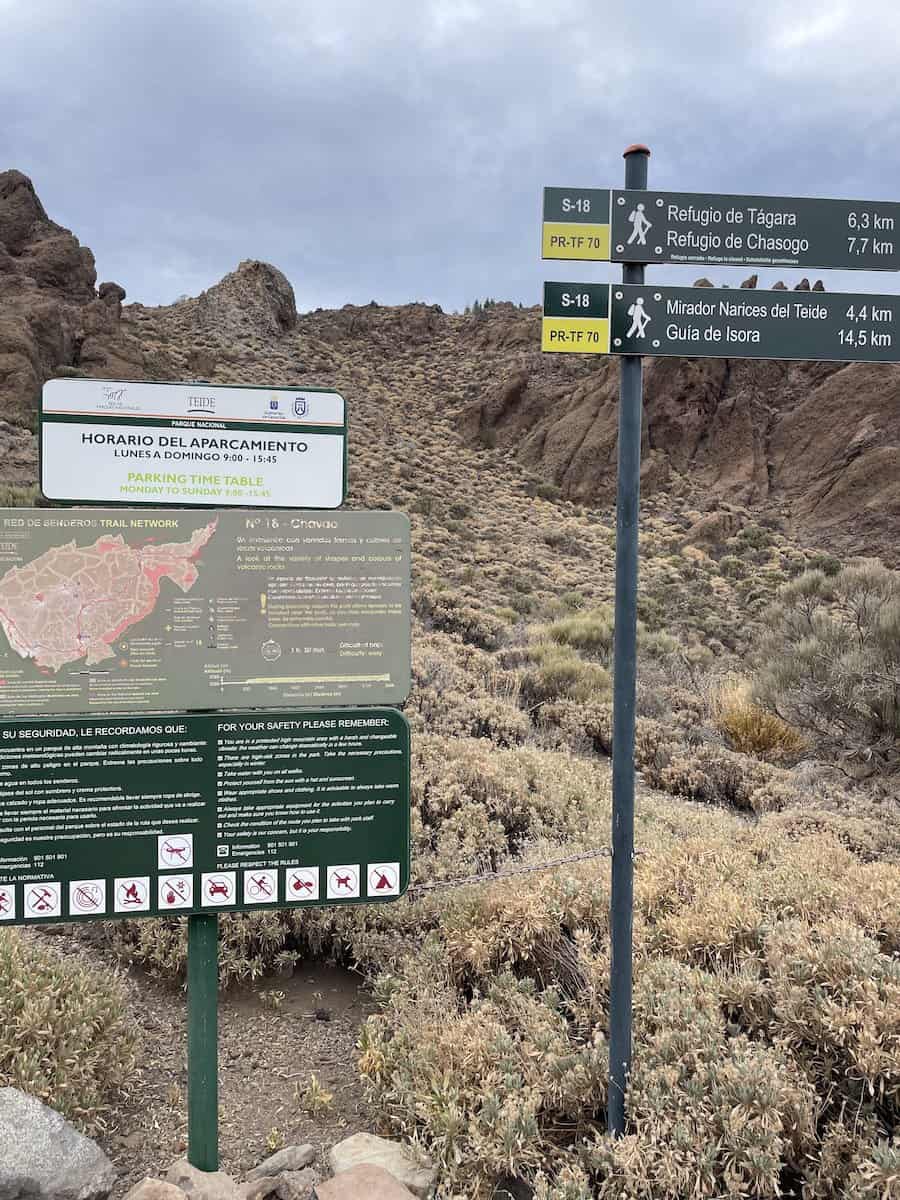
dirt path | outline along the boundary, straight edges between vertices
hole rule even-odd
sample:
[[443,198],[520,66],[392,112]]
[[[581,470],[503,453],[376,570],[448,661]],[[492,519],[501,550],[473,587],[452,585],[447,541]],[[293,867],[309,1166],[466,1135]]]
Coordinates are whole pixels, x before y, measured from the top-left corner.
[[[311,1142],[323,1155],[333,1143],[360,1130],[377,1131],[375,1111],[364,1099],[355,1064],[355,1045],[360,1024],[374,1007],[358,976],[343,969],[316,963],[299,966],[290,978],[272,978],[219,996],[219,1040],[220,1166],[238,1178],[282,1145]],[[120,1172],[114,1200],[145,1175],[158,1174],[187,1150],[186,998],[183,991],[158,983],[135,969],[126,976],[135,1018],[143,1033],[139,1075],[128,1103],[112,1114],[108,1131],[97,1139]],[[109,961],[100,951],[62,932],[46,940],[59,952],[109,967]],[[305,1110],[303,1103],[311,1072],[333,1099],[315,1114]]]

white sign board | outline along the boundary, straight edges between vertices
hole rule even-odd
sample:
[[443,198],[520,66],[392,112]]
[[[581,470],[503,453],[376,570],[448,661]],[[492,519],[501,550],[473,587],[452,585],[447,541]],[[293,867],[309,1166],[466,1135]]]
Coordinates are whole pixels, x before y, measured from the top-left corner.
[[147,383],[86,379],[51,379],[43,388],[40,416],[40,476],[42,493],[50,500],[73,502],[338,509],[346,495],[347,414],[344,398],[336,392],[312,389],[230,387],[200,383]]

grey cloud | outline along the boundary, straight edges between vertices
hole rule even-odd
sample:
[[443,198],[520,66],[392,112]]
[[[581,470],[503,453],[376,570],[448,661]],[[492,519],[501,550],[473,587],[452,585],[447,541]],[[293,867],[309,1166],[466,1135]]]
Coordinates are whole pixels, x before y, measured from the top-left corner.
[[[778,0],[746,7],[710,0],[678,5],[662,0],[614,4],[585,0],[395,0],[336,0],[328,6],[303,0],[197,0],[193,3],[49,0],[36,4],[0,2],[6,30],[1,96],[0,163],[31,173],[49,212],[95,250],[101,276],[122,282],[132,298],[155,304],[207,287],[246,256],[271,260],[292,278],[300,307],[427,298],[453,309],[485,294],[536,304],[543,278],[613,278],[611,268],[539,261],[540,191],[545,184],[615,186],[621,181],[623,144],[640,137],[652,144],[651,185],[678,189],[895,198],[900,174],[889,149],[900,122],[893,57],[900,32],[900,11],[893,0],[851,6],[834,0]],[[690,283],[691,270],[659,269],[659,279]],[[895,280],[877,276],[876,290],[891,291]],[[873,287],[858,275],[840,286]]]

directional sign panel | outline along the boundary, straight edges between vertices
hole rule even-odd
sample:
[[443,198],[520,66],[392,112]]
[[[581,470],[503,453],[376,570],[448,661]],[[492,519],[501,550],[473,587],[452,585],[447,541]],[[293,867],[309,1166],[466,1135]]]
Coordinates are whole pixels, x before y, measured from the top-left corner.
[[704,265],[881,270],[900,270],[900,203],[893,202],[669,192],[612,190],[611,260],[616,262],[673,263]]
[[[900,362],[900,296],[715,288],[654,287],[643,285],[546,284],[542,344],[543,350],[569,352],[827,361]],[[600,312],[604,312],[608,349],[599,333]],[[573,314],[561,321],[558,312],[562,309]],[[610,294],[604,306],[601,294],[605,287]]]
[[699,266],[900,270],[900,202],[626,190],[545,188],[542,258],[622,262],[689,264]]
[[410,861],[409,730],[404,716],[393,708],[286,711],[282,712],[0,721],[0,921],[16,924],[271,908],[326,903],[370,903],[398,898],[408,886]]

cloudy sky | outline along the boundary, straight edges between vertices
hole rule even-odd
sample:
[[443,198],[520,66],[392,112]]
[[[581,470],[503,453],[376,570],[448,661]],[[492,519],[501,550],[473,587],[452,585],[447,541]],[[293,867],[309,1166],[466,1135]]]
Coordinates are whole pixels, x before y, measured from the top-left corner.
[[[3,67],[0,77],[0,168],[15,167],[30,175],[51,217],[72,229],[97,255],[99,278],[120,281],[132,299],[161,304],[203,290],[247,257],[279,265],[293,283],[300,309],[354,302],[428,300],[453,310],[486,295],[537,304],[543,278],[614,279],[617,268],[540,262],[540,219],[542,186],[621,186],[623,147],[636,140],[651,145],[650,186],[674,189],[900,200],[899,0],[481,0],[0,0]],[[896,276],[827,276],[829,288],[896,291]],[[659,282],[691,283],[697,269],[657,268]],[[737,283],[737,272],[721,270],[713,282]]]

